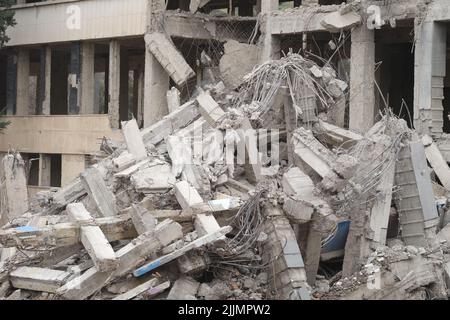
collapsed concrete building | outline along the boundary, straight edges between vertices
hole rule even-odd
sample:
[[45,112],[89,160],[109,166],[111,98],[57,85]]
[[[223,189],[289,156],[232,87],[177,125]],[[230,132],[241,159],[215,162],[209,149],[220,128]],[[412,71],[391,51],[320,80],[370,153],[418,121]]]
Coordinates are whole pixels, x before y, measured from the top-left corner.
[[[450,103],[447,60],[449,5],[445,0],[370,1],[296,0],[289,2],[273,0],[242,1],[71,0],[19,1],[13,7],[17,26],[8,29],[9,42],[0,52],[0,107],[9,125],[0,137],[1,169],[0,295],[10,298],[59,296],[67,299],[106,298],[123,299],[152,298],[170,287],[169,299],[203,298],[354,299],[405,299],[446,298],[450,274],[447,253],[446,203],[450,185],[448,136]],[[267,159],[247,160],[257,147],[238,134],[245,153],[243,166],[221,166],[210,152],[206,161],[186,164],[186,157],[192,158],[183,139],[195,135],[194,123],[203,128],[281,130],[284,163],[265,179],[260,176]],[[219,265],[234,268],[227,280],[205,281],[205,274]],[[34,253],[33,263],[23,263],[22,250]],[[248,261],[248,269],[269,271],[253,273],[235,259]],[[54,252],[48,256],[32,251],[44,249]],[[149,273],[157,268],[163,276]]]

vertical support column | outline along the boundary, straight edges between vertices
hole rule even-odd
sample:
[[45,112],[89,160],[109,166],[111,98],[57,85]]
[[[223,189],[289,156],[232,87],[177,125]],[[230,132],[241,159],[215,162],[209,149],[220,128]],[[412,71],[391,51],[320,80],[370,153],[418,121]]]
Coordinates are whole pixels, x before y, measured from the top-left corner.
[[442,101],[444,97],[444,80],[446,72],[446,24],[429,21],[415,26],[416,43],[415,50],[415,74],[414,79],[415,83],[414,90],[414,120],[415,128],[424,133],[435,136],[442,133],[443,121],[443,108]]
[[128,51],[126,48],[122,47],[120,51],[120,84],[119,103],[120,107],[119,111],[120,121],[128,121],[129,105],[129,72]]
[[68,114],[80,114],[80,100],[79,96],[80,92],[79,88],[80,88],[81,61],[81,42],[74,42],[71,46],[70,58],[69,81],[69,93]]
[[138,83],[138,106],[136,118],[138,123],[139,127],[143,127],[144,123],[144,118],[143,120],[144,112],[144,99],[145,75],[144,71],[141,66],[139,70]]
[[108,83],[109,81],[108,89],[109,87],[108,104],[108,111],[111,129],[119,129],[120,118],[119,115],[119,108],[120,86],[120,43],[116,40],[110,40],[109,61],[109,76]]
[[144,127],[147,127],[155,123],[168,113],[166,93],[169,88],[169,77],[164,69],[153,55],[148,48],[146,48],[145,59],[145,79],[144,102]]
[[47,46],[40,49],[40,65],[38,77],[37,107],[37,114],[44,115],[50,115],[50,103],[51,81],[51,54],[52,56],[51,48]]
[[274,11],[278,10],[279,2],[279,0],[261,0],[261,14],[266,14],[272,12],[270,11]]
[[374,83],[375,75],[375,52],[374,31],[369,29],[365,26],[360,26],[353,30],[351,36],[351,56],[350,79],[350,93],[349,122],[349,128],[360,133],[365,133],[374,123],[376,110],[375,109],[375,87]]
[[280,59],[281,43],[279,36],[275,35],[272,35],[271,30],[270,22],[272,17],[266,16],[262,23],[261,29],[263,33],[261,37],[262,41],[262,46],[261,59],[260,63],[263,63],[269,60],[275,60]]
[[39,186],[47,186],[45,187],[51,186],[51,156],[48,154],[40,154],[39,163],[39,180],[38,182]]
[[262,45],[261,60],[261,64],[269,60],[280,59],[280,39],[278,36],[272,35],[271,28],[271,19],[270,12],[278,10],[279,0],[261,0],[260,9],[260,14],[265,15],[261,25],[261,30],[262,36],[259,38],[262,39],[262,43],[259,45]]
[[85,114],[94,114],[94,95],[95,79],[94,75],[95,71],[94,61],[95,55],[95,47],[94,43],[88,42],[83,42],[81,46],[81,106],[80,113]]
[[7,115],[12,115],[16,112],[17,84],[17,54],[11,53],[7,58],[7,76],[6,74],[7,82],[6,86],[7,94],[6,92],[7,99],[6,97],[7,109]]
[[29,81],[30,65],[30,61],[29,50],[27,49],[20,48],[18,53],[17,68],[17,85],[16,108],[16,115],[28,115],[29,113],[28,107],[29,103]]
[[71,182],[80,175],[79,174],[85,170],[85,155],[68,154],[61,154],[61,187],[63,187]]

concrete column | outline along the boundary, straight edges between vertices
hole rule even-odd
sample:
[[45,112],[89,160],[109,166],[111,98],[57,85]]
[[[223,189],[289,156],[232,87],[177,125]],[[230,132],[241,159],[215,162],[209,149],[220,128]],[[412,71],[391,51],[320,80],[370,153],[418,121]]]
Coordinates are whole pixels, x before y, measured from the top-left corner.
[[95,79],[94,75],[95,71],[94,61],[95,55],[95,47],[94,43],[88,42],[83,42],[81,46],[81,106],[80,113],[85,114],[94,114],[94,97]]
[[144,118],[144,127],[147,127],[157,122],[168,113],[166,93],[169,88],[169,76],[153,55],[148,48],[146,48],[145,61],[145,78],[144,101],[143,120]]
[[48,154],[40,154],[39,163],[39,183],[38,181],[39,186],[44,186],[46,187],[51,186],[51,156]]
[[108,83],[109,81],[108,89],[109,87],[108,104],[108,111],[111,129],[119,129],[119,124],[120,120],[119,111],[120,84],[120,43],[116,40],[110,40],[109,61],[109,76]]
[[7,109],[6,111],[7,115],[13,115],[16,109],[17,87],[17,54],[10,54],[7,58],[7,73],[6,77],[7,81],[6,88],[7,92],[6,93],[6,103]]
[[67,154],[61,154],[61,187],[63,187],[72,181],[79,176],[79,174],[85,170],[85,155]]
[[272,35],[271,30],[270,22],[272,18],[269,16],[265,16],[262,23],[261,28],[262,34],[260,39],[262,39],[261,47],[262,45],[261,60],[261,64],[269,60],[275,60],[280,58],[281,44],[280,38],[276,35]]
[[80,88],[81,61],[81,42],[74,42],[71,46],[70,58],[69,77],[69,89],[68,110],[68,114],[79,114],[80,110],[80,100],[79,96],[80,92],[79,88]]
[[138,96],[137,109],[137,113],[136,117],[139,127],[142,127],[144,121],[143,117],[144,113],[143,109],[144,105],[144,95],[145,79],[145,75],[144,71],[141,67],[138,71],[139,71],[138,82]]
[[29,50],[20,48],[18,53],[17,68],[17,82],[16,115],[29,115],[29,110],[28,106],[29,104],[29,81],[30,65],[30,61]]
[[272,11],[274,11],[278,10],[279,2],[279,0],[261,0],[261,14],[266,14]]
[[129,105],[129,75],[128,73],[129,69],[128,56],[128,52],[126,48],[122,47],[120,51],[120,84],[119,105],[120,105],[119,109],[120,121],[128,121]]
[[442,101],[444,97],[444,80],[446,72],[446,25],[442,23],[431,22],[424,22],[420,25],[415,27],[416,39],[415,56],[414,117],[415,128],[424,133],[430,134],[434,136],[442,133],[443,121],[443,110]]
[[40,50],[40,65],[38,77],[37,107],[37,114],[46,115],[50,115],[50,103],[51,81],[51,57],[52,53],[50,47],[46,46]]
[[375,76],[375,52],[374,31],[369,29],[364,25],[353,30],[351,36],[351,55],[350,78],[350,96],[349,119],[349,128],[360,133],[365,133],[374,123],[376,110],[375,105],[375,86],[374,82]]

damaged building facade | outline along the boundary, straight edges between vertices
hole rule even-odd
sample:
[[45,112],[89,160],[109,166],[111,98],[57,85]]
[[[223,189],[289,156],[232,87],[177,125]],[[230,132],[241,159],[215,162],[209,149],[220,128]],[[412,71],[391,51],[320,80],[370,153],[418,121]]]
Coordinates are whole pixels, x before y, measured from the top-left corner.
[[[15,299],[151,299],[165,294],[168,299],[447,299],[450,282],[450,232],[448,228],[447,203],[450,190],[450,76],[450,50],[450,6],[446,0],[293,0],[167,0],[17,0],[13,8],[17,24],[6,31],[10,39],[0,51],[0,120],[10,123],[0,136],[0,219],[0,298]],[[244,164],[226,162],[222,147],[216,155],[212,149],[218,139],[213,129],[223,132],[225,144],[242,145]],[[270,152],[280,154],[279,165],[269,168],[270,157],[260,155],[269,135],[282,141],[269,143]],[[203,157],[200,161],[190,150],[198,126],[203,129]],[[239,129],[258,129],[258,147],[240,134]],[[256,161],[248,160],[256,152]]]

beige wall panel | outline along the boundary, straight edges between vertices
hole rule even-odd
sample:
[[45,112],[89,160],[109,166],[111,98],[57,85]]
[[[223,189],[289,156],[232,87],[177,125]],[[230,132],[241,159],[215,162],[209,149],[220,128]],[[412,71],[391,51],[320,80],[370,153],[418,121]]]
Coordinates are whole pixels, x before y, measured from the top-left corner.
[[6,45],[10,46],[69,41],[107,38],[144,35],[146,28],[146,8],[147,0],[85,0],[81,1],[67,1],[50,4],[38,4],[19,6],[15,11],[16,27],[8,29],[7,33],[11,40]]

